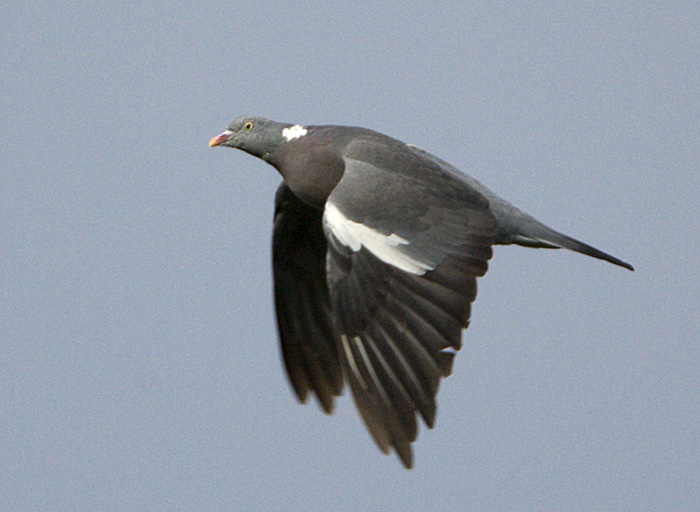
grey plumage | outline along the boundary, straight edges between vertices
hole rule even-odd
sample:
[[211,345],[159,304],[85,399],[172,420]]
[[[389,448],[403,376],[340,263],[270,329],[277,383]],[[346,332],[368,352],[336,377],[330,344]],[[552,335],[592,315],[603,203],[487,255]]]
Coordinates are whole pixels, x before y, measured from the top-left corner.
[[223,145],[243,150],[273,165],[284,178],[276,196],[273,241],[274,293],[278,327],[284,363],[294,391],[302,402],[313,391],[325,412],[332,412],[334,396],[341,394],[344,380],[349,383],[357,408],[376,443],[385,454],[393,447],[406,467],[412,467],[411,443],[417,438],[417,413],[432,428],[436,413],[435,399],[441,378],[450,375],[455,354],[461,345],[461,331],[469,325],[471,305],[476,296],[476,279],[485,274],[494,244],[516,244],[531,247],[569,249],[633,270],[630,264],[549,228],[502,199],[473,178],[435,156],[380,133],[362,128],[335,126],[304,127],[253,117],[239,117],[221,134],[210,141],[210,146]]

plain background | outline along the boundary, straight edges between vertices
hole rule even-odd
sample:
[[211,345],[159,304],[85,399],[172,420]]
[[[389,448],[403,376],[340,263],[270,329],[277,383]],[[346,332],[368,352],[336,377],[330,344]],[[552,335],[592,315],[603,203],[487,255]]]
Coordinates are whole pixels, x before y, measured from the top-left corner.
[[[6,2],[0,10],[0,309],[0,509],[6,511],[133,510],[389,510],[700,510],[700,380],[698,234],[700,227],[700,8],[698,2],[191,2]],[[273,314],[269,261],[273,196],[280,179],[271,167],[241,152],[206,146],[238,114],[254,114],[301,124],[344,124],[368,126],[424,148],[467,171],[538,219],[636,265],[635,273],[568,252],[499,247],[485,276],[453,375],[441,385],[437,427],[420,431],[413,472],[376,450],[346,394],[330,418],[314,402],[298,406],[281,367]]]

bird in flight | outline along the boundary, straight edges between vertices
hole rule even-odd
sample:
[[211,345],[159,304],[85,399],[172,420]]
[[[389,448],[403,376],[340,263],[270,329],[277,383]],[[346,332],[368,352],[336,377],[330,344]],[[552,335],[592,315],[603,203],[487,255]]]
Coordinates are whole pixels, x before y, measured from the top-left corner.
[[342,126],[305,126],[246,116],[235,118],[224,132],[210,139],[209,146],[226,146],[242,150],[271,164],[284,179],[276,192],[272,252],[275,308],[283,358],[289,380],[301,403],[313,392],[326,414],[331,411],[347,380],[357,408],[369,432],[383,454],[393,449],[407,469],[413,466],[412,444],[418,436],[417,414],[432,429],[436,416],[436,396],[441,379],[450,375],[455,355],[461,345],[461,331],[469,325],[471,306],[477,291],[476,279],[486,273],[493,246],[513,244],[537,248],[565,248],[633,270],[628,263],[552,229],[499,197],[471,176],[431,154],[386,135],[365,128]]

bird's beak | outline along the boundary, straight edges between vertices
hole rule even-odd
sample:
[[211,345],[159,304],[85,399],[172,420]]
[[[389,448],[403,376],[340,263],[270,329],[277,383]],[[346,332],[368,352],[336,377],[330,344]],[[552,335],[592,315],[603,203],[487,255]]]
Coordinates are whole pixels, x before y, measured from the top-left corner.
[[228,140],[230,136],[234,133],[233,131],[226,129],[228,130],[226,130],[220,134],[212,138],[209,142],[209,148],[214,147],[220,145],[224,142]]

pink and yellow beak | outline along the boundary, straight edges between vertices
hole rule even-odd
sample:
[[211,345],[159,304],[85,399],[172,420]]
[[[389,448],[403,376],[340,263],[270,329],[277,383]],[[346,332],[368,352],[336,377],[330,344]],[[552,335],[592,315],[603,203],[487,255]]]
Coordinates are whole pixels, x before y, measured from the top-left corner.
[[212,138],[209,142],[209,148],[214,147],[220,145],[224,142],[229,139],[229,138],[234,132],[230,130],[225,130],[225,131],[218,135]]

